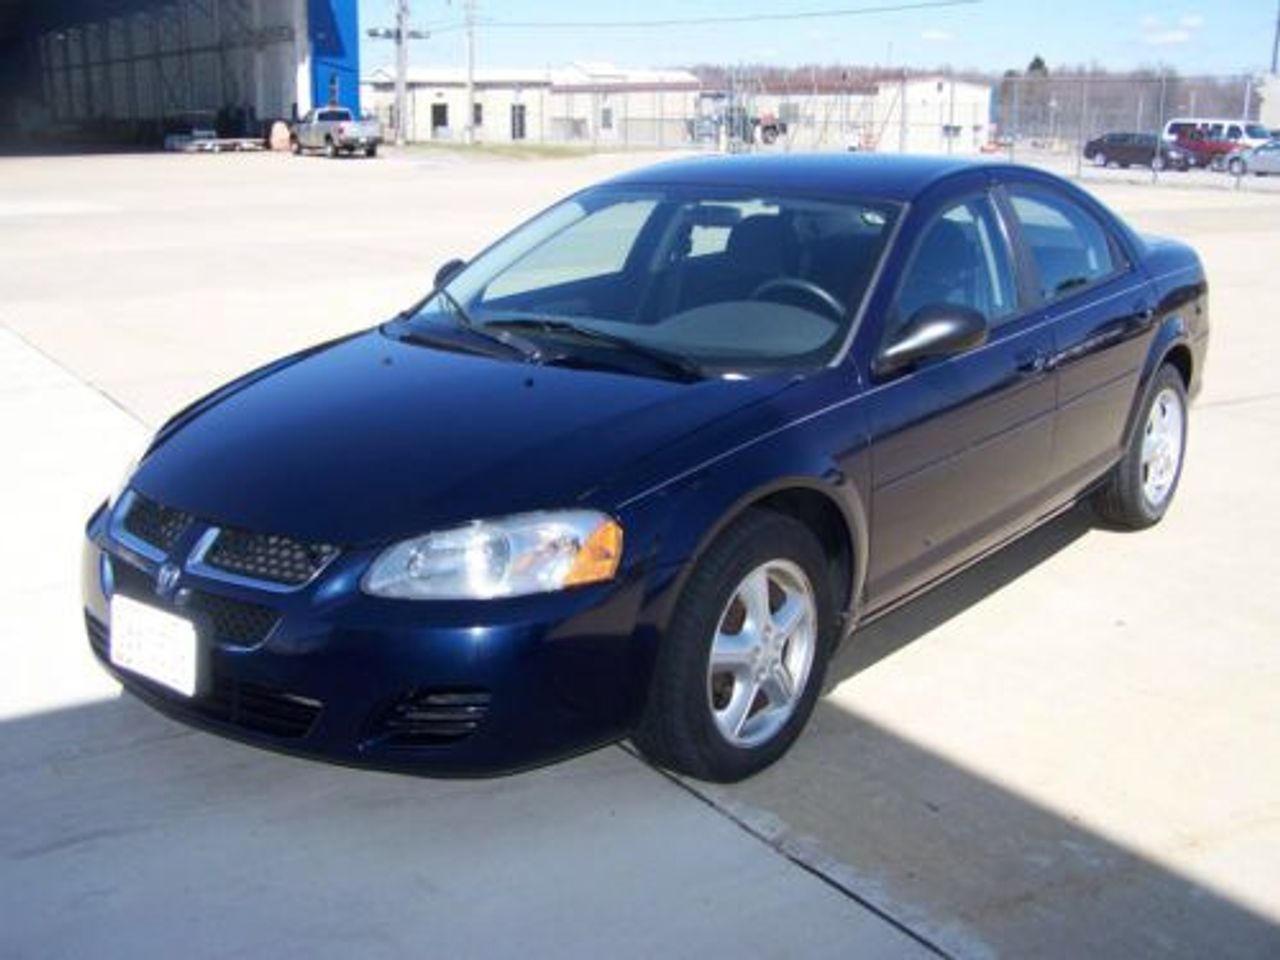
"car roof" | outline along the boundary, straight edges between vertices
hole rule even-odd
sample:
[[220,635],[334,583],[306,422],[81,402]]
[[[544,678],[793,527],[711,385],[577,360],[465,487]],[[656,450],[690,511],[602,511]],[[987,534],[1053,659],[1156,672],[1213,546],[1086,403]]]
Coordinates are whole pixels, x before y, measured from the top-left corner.
[[730,156],[708,155],[670,161],[629,172],[607,181],[607,185],[675,185],[741,188],[766,191],[791,189],[843,198],[882,199],[901,202],[910,201],[941,180],[963,171],[980,169],[1010,171],[1011,166],[967,158],[885,154],[827,153],[823,154],[759,154]]

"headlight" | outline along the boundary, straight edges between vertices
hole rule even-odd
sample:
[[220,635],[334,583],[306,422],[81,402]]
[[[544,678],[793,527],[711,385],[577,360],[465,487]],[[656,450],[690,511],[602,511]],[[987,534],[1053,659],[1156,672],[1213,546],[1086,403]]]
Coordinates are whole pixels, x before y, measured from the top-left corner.
[[379,555],[363,578],[362,586],[366,593],[378,596],[409,599],[481,599],[542,593],[611,579],[617,571],[622,552],[623,530],[612,518],[594,511],[575,510],[559,512],[537,512],[470,524],[413,538],[392,546]]

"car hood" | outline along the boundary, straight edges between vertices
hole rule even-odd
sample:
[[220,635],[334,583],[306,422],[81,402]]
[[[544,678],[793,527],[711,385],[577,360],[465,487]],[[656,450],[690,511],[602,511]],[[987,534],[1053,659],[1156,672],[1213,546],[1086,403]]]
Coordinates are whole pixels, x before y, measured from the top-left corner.
[[471,519],[573,505],[618,476],[627,465],[786,387],[787,378],[683,382],[604,371],[543,366],[429,348],[372,331],[280,362],[193,405],[164,429],[131,482],[144,495],[211,521],[308,541],[351,545],[376,544]]

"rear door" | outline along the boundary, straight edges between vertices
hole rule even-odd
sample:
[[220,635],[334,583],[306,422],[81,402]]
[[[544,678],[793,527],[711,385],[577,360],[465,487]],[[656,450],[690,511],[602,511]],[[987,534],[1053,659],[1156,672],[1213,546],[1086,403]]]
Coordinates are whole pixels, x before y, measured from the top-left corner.
[[1002,197],[1028,257],[1036,294],[1053,329],[1057,347],[1051,362],[1057,381],[1057,413],[1053,438],[1052,485],[1055,499],[1066,499],[1100,476],[1119,456],[1124,428],[1133,402],[1154,321],[1154,301],[1146,278],[1136,267],[1122,237],[1113,230],[1110,219],[1086,198],[1041,181],[1010,184]]
[[867,583],[868,600],[874,608],[917,589],[1007,535],[1040,510],[1049,476],[1054,389],[1046,364],[1054,346],[1049,328],[1027,306],[1027,293],[1018,284],[1012,247],[1003,221],[983,177],[982,186],[938,202],[920,230],[885,318],[880,347],[922,306],[941,303],[964,305],[985,314],[991,326],[986,344],[954,356],[927,361],[870,389],[867,400],[872,439],[871,547]]

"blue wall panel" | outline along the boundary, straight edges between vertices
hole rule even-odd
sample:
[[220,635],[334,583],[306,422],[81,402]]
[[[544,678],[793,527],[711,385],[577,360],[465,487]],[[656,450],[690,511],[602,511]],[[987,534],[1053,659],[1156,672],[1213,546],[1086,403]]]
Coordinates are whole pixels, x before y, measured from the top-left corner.
[[308,0],[309,37],[312,57],[312,101],[317,106],[335,102],[358,112],[360,107],[359,72],[359,50],[360,44],[357,0]]

